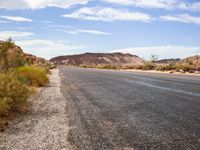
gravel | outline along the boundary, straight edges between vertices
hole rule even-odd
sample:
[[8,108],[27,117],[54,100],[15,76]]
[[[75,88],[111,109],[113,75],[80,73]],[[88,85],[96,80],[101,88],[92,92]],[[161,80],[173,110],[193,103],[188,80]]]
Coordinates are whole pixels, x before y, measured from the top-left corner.
[[41,89],[38,95],[31,99],[30,111],[24,115],[16,116],[16,119],[10,122],[4,132],[0,132],[0,150],[38,150],[40,149],[65,150],[69,149],[69,144],[67,143],[68,131],[69,130],[68,125],[68,119],[66,111],[66,101],[60,92],[60,82],[59,71],[58,69],[54,69],[50,78],[50,86],[41,88]]

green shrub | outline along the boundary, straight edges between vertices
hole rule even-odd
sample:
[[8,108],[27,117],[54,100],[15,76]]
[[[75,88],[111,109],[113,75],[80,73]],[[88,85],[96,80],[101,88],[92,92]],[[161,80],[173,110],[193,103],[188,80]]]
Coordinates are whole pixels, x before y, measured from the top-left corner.
[[28,98],[31,94],[30,90],[24,85],[16,79],[17,78],[12,75],[7,73],[4,74],[2,72],[0,75],[0,115],[4,115],[8,113],[7,112],[11,110],[16,111],[20,110],[26,103],[26,102]]
[[17,70],[18,78],[21,82],[26,84],[30,86],[38,86],[36,87],[44,86],[49,83],[49,82],[46,70],[40,67],[32,66],[23,66],[25,67],[20,67],[15,70]]

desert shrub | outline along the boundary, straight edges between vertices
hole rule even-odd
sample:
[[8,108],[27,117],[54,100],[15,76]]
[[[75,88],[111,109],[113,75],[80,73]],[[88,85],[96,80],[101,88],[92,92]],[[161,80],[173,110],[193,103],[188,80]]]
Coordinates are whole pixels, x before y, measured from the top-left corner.
[[119,68],[118,67],[113,65],[98,65],[94,68],[101,69],[111,69],[115,70]]
[[20,67],[16,69],[18,76],[18,78],[21,82],[26,84],[30,86],[38,86],[36,87],[44,86],[49,83],[48,76],[47,77],[47,72],[44,68],[33,66],[23,66],[25,67]]
[[196,71],[200,71],[200,65],[197,65],[196,67]]
[[126,66],[120,66],[120,69],[126,69],[124,70],[133,69],[137,69],[137,66],[132,65],[128,65]]
[[94,68],[92,66],[82,65],[81,65],[77,67],[84,68]]
[[26,62],[25,59],[23,59],[21,55],[18,53],[17,53],[14,59],[11,61],[9,66],[11,67],[9,68],[14,68],[18,67],[23,66],[26,64],[28,64],[27,60]]
[[157,65],[156,67],[156,70],[162,71],[166,71],[175,70],[176,69],[176,65],[174,64],[165,64],[161,65]]
[[142,66],[142,70],[154,70],[156,68],[156,64],[152,62],[147,62]]
[[176,71],[180,71],[181,70],[185,72],[190,72],[192,70],[196,70],[196,67],[192,66],[193,65],[183,64],[177,64],[176,67]]
[[8,49],[13,47],[14,45],[14,43],[9,41],[5,41],[7,42],[1,42],[0,45],[0,67],[1,71],[7,71],[9,68],[8,53]]
[[4,115],[11,110],[16,111],[17,111],[24,107],[28,98],[31,94],[30,90],[24,85],[22,83],[18,81],[16,77],[10,74],[6,73],[1,73],[0,76],[0,115]]

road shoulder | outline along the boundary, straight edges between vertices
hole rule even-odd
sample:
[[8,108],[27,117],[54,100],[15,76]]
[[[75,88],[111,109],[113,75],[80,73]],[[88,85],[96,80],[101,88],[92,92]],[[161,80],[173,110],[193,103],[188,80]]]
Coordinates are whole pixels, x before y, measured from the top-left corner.
[[50,77],[50,86],[41,88],[40,92],[37,96],[32,99],[31,110],[24,115],[18,118],[9,123],[9,124],[5,131],[0,133],[0,149],[7,149],[12,150],[19,149],[17,150],[36,149],[64,149],[62,150],[68,149],[67,137],[68,135],[68,121],[66,111],[66,101],[60,92],[60,83],[59,70],[54,68]]

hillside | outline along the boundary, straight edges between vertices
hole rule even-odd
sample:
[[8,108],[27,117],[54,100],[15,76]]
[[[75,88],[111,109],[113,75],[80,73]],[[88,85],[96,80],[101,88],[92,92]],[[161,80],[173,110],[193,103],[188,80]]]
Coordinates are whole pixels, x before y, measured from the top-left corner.
[[158,64],[181,64],[192,65],[196,66],[200,65],[200,55],[194,55],[196,56],[192,56],[182,59],[162,59],[155,62]]
[[72,66],[88,66],[105,65],[121,66],[130,65],[142,65],[144,64],[144,60],[135,55],[130,54],[126,53],[83,53],[85,54],[75,55],[61,56],[50,59],[50,61],[55,63],[56,64],[62,64]]
[[198,55],[194,56],[188,57],[179,61],[178,63],[182,63],[190,65],[200,66],[200,55]]
[[38,65],[43,65],[41,66],[49,65],[49,62],[43,58],[37,57],[33,55],[25,53],[23,51],[19,46],[15,45],[15,43],[3,41],[0,41],[0,68],[1,70],[3,61],[5,64],[5,60],[1,60],[3,59],[7,59],[7,63],[9,67],[15,67],[23,65],[33,65],[31,64]]
[[156,63],[161,64],[165,64],[176,63],[180,61],[182,59],[176,58],[178,59],[163,59],[156,61]]

